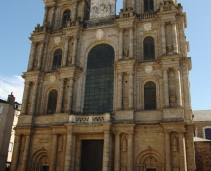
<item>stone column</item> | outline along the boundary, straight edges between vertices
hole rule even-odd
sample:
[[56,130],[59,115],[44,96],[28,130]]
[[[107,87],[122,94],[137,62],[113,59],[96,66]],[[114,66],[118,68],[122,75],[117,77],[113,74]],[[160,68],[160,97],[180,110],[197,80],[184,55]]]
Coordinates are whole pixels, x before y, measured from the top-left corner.
[[39,55],[38,59],[38,63],[37,68],[40,69],[41,68],[41,64],[43,53],[45,43],[43,40],[41,43]]
[[30,142],[30,135],[26,135],[25,147],[24,148],[23,156],[22,171],[26,171],[27,165],[28,161],[27,163],[28,159],[29,148]]
[[165,22],[162,22],[161,25],[161,32],[162,40],[161,38],[162,42],[162,52],[164,56],[166,53],[166,39],[165,28],[165,24],[166,26]]
[[56,161],[57,151],[58,139],[58,135],[57,134],[53,134],[53,144],[51,154],[51,155],[50,169],[49,170],[51,171],[55,171],[56,169]]
[[19,135],[15,135],[15,141],[13,150],[12,159],[11,167],[11,171],[16,171],[18,166],[19,151],[20,150],[21,136]]
[[171,171],[171,158],[170,143],[170,133],[168,132],[164,132],[165,138],[165,154],[166,168],[165,170],[167,171]]
[[115,135],[115,156],[114,161],[115,159],[114,164],[114,171],[119,171],[120,169],[120,132],[117,132]]
[[65,161],[64,171],[70,171],[71,166],[72,154],[72,142],[73,138],[72,131],[68,131],[66,146],[66,150]]
[[72,106],[72,102],[73,90],[73,86],[74,82],[73,78],[70,78],[69,83],[69,90],[67,104],[67,112],[71,112]]
[[135,1],[136,0],[132,0],[132,3],[133,11],[137,11],[134,9],[136,8],[135,4],[136,6]]
[[49,7],[45,6],[45,10],[43,22],[43,27],[47,21],[48,12],[48,8]]
[[123,35],[124,29],[120,28],[122,29],[119,29],[119,59],[122,59],[123,57],[123,40],[124,42]]
[[173,40],[174,53],[178,53],[178,45],[177,34],[176,21],[173,21],[171,22],[172,26]]
[[184,87],[183,86],[183,91],[184,97],[183,95],[184,99],[184,106],[186,110],[190,110],[191,108],[190,92],[190,88],[189,77],[189,73],[188,64],[184,63],[183,65],[182,63],[182,79]]
[[65,41],[65,45],[64,56],[62,65],[64,68],[67,64],[68,53],[69,47],[69,43],[70,37],[67,37]]
[[118,77],[117,87],[118,91],[117,93],[118,95],[117,105],[117,109],[120,110],[122,109],[122,73],[118,73],[117,77]]
[[54,6],[56,5],[52,6],[52,11],[50,24],[52,28],[53,27],[53,23],[54,19],[55,11],[56,6]]
[[82,1],[82,6],[81,17],[81,21],[83,21],[84,17],[84,13],[85,5],[85,1]]
[[26,114],[28,103],[28,97],[29,93],[30,83],[29,82],[25,82],[25,84],[23,96],[22,105],[21,110],[21,114]]
[[74,2],[73,9],[72,20],[75,20],[76,19],[77,7],[77,2],[78,1]]
[[129,97],[128,95],[129,99],[129,108],[132,109],[133,109],[133,73],[129,73]]
[[32,42],[32,45],[30,55],[28,67],[28,71],[31,71],[33,68],[33,64],[35,56],[36,49],[37,43],[38,42]]
[[130,42],[129,53],[129,57],[132,58],[133,58],[133,46],[134,48],[133,41],[134,41],[133,36],[134,38],[133,33],[133,27],[131,27],[130,30]]
[[177,103],[177,107],[182,107],[182,98],[181,95],[182,97],[181,92],[181,83],[180,72],[179,68],[175,68],[175,72],[176,86],[176,95]]
[[109,162],[110,147],[110,132],[108,131],[104,131],[104,141],[103,156],[103,167],[102,171],[109,171],[109,164],[110,160]]
[[60,91],[58,100],[57,105],[58,103],[57,109],[57,113],[61,113],[62,111],[63,99],[64,85],[64,80],[62,77],[60,80]]
[[165,107],[169,107],[169,92],[168,77],[168,69],[164,69],[163,71],[164,83],[164,91],[165,103]]
[[71,167],[72,171],[74,171],[75,166],[74,166],[76,155],[75,157],[76,147],[76,134],[73,134],[73,138],[72,147],[72,160]]
[[185,143],[184,132],[180,132],[179,135],[179,150],[180,158],[179,156],[180,162],[180,171],[187,171],[186,156]]
[[74,36],[74,42],[73,49],[72,60],[72,64],[75,65],[76,61],[77,51],[77,47],[78,37],[76,36]]
[[33,114],[35,113],[35,109],[37,97],[37,93],[38,95],[37,91],[39,83],[39,81],[35,81],[37,82],[34,82],[34,87],[32,100],[31,111],[30,113]]
[[133,145],[134,147],[133,142],[133,133],[128,133],[128,160],[127,167],[127,171],[133,171]]
[[125,12],[126,8],[126,0],[123,0],[123,9]]

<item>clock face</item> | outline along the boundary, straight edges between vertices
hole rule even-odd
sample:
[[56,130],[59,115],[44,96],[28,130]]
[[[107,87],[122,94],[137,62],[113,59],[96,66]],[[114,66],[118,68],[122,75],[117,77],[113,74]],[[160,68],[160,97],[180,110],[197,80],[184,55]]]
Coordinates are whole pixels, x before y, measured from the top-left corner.
[[149,74],[152,72],[153,68],[151,65],[147,65],[146,67],[145,65],[145,71],[148,75]]

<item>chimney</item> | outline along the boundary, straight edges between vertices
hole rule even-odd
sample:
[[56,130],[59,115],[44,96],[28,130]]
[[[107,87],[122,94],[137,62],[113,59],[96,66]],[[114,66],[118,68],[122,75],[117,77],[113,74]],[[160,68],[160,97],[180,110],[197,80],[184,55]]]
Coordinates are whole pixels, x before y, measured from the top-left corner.
[[14,105],[15,99],[14,95],[13,97],[13,93],[12,91],[10,96],[9,94],[8,97],[7,102],[12,105]]

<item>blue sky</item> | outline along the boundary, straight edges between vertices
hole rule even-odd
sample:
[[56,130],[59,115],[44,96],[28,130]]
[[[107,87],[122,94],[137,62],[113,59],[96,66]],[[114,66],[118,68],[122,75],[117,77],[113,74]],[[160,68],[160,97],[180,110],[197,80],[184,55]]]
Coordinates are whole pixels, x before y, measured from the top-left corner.
[[[42,0],[7,0],[1,2],[0,11],[0,87],[0,98],[5,99],[10,92],[13,92],[16,97],[18,102],[22,102],[21,98],[23,89],[23,79],[21,78],[22,72],[26,71],[31,44],[30,40],[28,38],[34,29],[37,23],[42,23],[44,12],[44,5]],[[211,1],[209,0],[198,1],[194,0],[178,0],[183,6],[184,11],[187,12],[188,27],[186,30],[187,39],[190,43],[190,49],[189,56],[192,57],[192,69],[190,72],[190,81],[192,106],[193,110],[204,110],[211,109],[211,24],[210,20],[211,12],[210,8],[211,6]],[[117,13],[122,5],[122,1],[117,0]]]

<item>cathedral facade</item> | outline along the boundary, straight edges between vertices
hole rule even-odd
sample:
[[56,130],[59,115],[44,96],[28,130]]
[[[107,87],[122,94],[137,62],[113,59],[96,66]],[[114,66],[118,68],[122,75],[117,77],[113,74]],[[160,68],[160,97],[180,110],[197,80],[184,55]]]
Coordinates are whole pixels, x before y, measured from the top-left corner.
[[116,15],[116,0],[44,0],[45,6],[43,25],[37,25],[30,38],[32,43],[27,71],[23,75],[25,85],[21,113],[16,130],[14,150],[12,160],[11,171],[157,171],[195,171],[193,135],[194,137],[194,126],[192,122],[192,114],[190,96],[189,71],[191,70],[191,60],[188,56],[189,44],[186,40],[184,31],[187,26],[186,15],[181,4],[177,4],[177,0],[123,0],[123,6],[118,15]]

